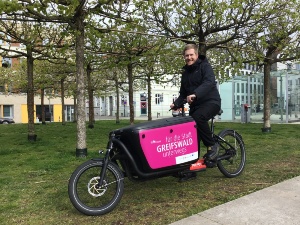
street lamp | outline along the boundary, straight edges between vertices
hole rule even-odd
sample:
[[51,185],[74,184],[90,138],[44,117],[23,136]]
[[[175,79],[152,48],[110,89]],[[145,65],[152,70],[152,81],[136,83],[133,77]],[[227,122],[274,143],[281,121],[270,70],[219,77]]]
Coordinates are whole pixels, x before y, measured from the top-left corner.
[[281,117],[280,115],[280,120],[283,121],[283,93],[282,80],[283,82],[282,78],[282,74],[280,74],[280,111]]
[[286,74],[286,123],[288,123],[289,119],[289,82],[288,84],[289,77],[289,73],[292,69],[292,63],[289,62],[285,65],[287,65]]

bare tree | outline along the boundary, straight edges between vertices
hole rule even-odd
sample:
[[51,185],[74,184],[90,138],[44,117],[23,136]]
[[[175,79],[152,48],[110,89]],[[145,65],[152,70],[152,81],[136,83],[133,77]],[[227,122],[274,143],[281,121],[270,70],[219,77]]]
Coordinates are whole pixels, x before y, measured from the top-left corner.
[[[271,80],[271,67],[274,63],[283,62],[300,58],[300,54],[298,50],[300,43],[300,28],[299,24],[300,14],[296,9],[297,7],[296,3],[277,1],[272,4],[272,10],[269,11],[271,20],[267,20],[263,22],[256,27],[255,32],[251,31],[251,37],[249,37],[247,42],[249,47],[252,47],[251,52],[249,52],[250,60],[252,56],[252,61],[256,61],[259,65],[263,66],[264,76],[264,122],[262,130],[264,132],[271,132],[271,122],[270,118],[271,112],[271,92],[270,88]],[[300,6],[298,1],[298,7]]]

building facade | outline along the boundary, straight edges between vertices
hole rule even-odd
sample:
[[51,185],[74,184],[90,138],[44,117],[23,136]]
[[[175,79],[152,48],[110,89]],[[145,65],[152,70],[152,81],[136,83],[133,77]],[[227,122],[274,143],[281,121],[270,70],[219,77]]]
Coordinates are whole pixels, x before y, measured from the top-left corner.
[[[27,94],[11,94],[13,93],[6,94],[0,93],[0,117],[6,117],[13,118],[16,123],[28,123],[27,102]],[[61,100],[58,96],[54,98],[47,98],[45,101],[45,120],[51,122],[62,122],[62,107]],[[66,98],[64,107],[65,115],[65,121],[74,121],[74,101],[70,98]],[[41,122],[41,111],[42,109],[41,104],[41,100],[39,96],[36,96],[34,100],[35,104],[35,113],[36,123]]]

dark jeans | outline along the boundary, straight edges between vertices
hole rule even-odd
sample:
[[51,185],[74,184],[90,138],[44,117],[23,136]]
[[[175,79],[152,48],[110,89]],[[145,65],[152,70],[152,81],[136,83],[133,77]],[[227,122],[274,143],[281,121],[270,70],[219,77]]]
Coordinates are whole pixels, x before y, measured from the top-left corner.
[[197,125],[198,137],[199,141],[202,140],[204,145],[207,147],[214,146],[215,142],[212,136],[212,133],[209,126],[208,121],[219,112],[220,108],[217,104],[208,103],[200,106],[198,106],[196,110],[190,110],[193,112],[189,115],[191,115],[195,121]]

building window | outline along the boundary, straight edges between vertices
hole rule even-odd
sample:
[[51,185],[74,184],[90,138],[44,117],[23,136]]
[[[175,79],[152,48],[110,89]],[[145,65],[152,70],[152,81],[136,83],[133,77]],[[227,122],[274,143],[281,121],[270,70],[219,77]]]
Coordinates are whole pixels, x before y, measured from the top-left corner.
[[178,98],[177,94],[173,94],[172,97],[172,102],[173,102]]
[[13,106],[9,105],[3,105],[3,116],[6,117],[13,117]]
[[155,103],[156,105],[160,104],[160,94],[155,94]]
[[237,93],[240,93],[240,85],[241,84],[237,83]]

